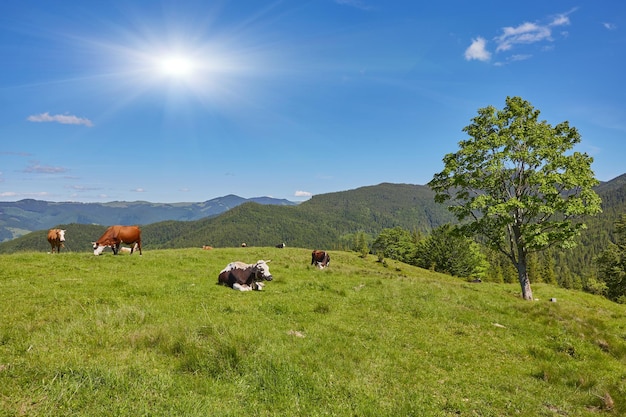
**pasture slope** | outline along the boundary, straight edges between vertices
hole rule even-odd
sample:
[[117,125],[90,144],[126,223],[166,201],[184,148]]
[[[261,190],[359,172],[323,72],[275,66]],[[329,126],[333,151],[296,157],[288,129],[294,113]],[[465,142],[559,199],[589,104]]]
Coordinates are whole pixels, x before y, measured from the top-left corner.
[[[99,257],[79,252],[55,254],[28,252],[0,256],[0,416],[429,416],[581,416],[624,415],[626,411],[626,307],[589,294],[543,285],[534,285],[535,302],[520,300],[518,285],[481,283],[477,284],[390,261],[385,266],[372,256],[362,259],[354,253],[331,251],[331,267],[321,271],[310,266],[310,248],[256,248],[147,250],[142,257],[106,254]],[[274,278],[261,292],[238,292],[216,285],[218,272],[231,260],[254,261],[268,258]]]

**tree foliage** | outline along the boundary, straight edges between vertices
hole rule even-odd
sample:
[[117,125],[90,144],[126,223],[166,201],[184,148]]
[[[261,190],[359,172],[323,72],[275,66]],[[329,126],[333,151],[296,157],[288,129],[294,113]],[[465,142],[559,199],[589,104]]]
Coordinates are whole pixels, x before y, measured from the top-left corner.
[[382,230],[372,245],[373,252],[383,257],[392,259],[411,264],[413,263],[413,258],[415,254],[417,245],[421,235],[409,231],[398,226],[399,227],[390,228]]
[[417,246],[415,256],[415,265],[455,276],[468,278],[469,277],[477,278],[482,276],[488,265],[485,257],[481,252],[479,245],[470,239],[456,232],[456,228],[451,225],[444,225],[434,230],[431,235],[420,241]]
[[435,175],[429,184],[436,194],[436,201],[452,203],[449,208],[461,223],[460,229],[466,234],[481,238],[490,246],[504,254],[515,266],[524,299],[533,299],[527,267],[529,253],[553,246],[572,248],[585,224],[577,219],[584,215],[592,215],[600,212],[600,199],[593,189],[598,183],[591,169],[592,158],[584,153],[572,152],[573,146],[581,141],[579,132],[566,121],[553,126],[539,119],[540,112],[520,97],[507,97],[505,108],[498,110],[492,106],[478,109],[478,114],[464,130],[470,137],[459,142],[459,152],[444,155],[444,170]]

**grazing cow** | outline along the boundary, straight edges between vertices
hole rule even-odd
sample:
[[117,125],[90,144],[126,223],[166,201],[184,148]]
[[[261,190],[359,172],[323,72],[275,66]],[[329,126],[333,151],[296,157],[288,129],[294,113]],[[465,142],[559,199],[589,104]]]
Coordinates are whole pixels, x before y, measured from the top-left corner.
[[286,246],[286,245],[284,242],[275,246],[277,248],[285,248]]
[[48,231],[47,239],[51,246],[51,253],[54,253],[56,248],[57,253],[60,253],[60,249],[64,246],[65,238],[65,234],[66,230],[60,229],[52,229]]
[[322,269],[329,265],[330,261],[330,257],[327,252],[319,250],[313,250],[312,254],[312,258],[311,265],[314,265],[321,269]]
[[202,248],[204,250],[211,250],[214,248],[211,246],[207,245],[203,245]]
[[241,245],[241,247],[247,247],[247,245],[244,241]]
[[260,281],[271,281],[273,278],[267,265],[270,261],[259,260],[254,264],[248,264],[238,261],[229,263],[220,273],[218,277],[218,284],[224,285],[240,291],[261,290],[265,284]]
[[142,255],[141,242],[141,230],[136,226],[126,226],[117,225],[113,226],[110,226],[96,242],[93,242],[94,255],[100,255],[105,247],[111,247],[115,256],[117,255],[120,248],[121,243],[133,245],[130,254],[132,255],[135,249],[135,244],[141,256]]

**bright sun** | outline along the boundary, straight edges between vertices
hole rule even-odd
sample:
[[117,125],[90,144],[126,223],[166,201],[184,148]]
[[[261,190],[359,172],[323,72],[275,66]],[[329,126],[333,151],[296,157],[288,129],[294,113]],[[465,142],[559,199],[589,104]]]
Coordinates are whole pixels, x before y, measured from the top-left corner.
[[193,73],[196,65],[192,60],[187,57],[176,55],[175,55],[161,57],[158,61],[158,68],[161,73],[166,76],[179,79],[184,79],[190,77]]

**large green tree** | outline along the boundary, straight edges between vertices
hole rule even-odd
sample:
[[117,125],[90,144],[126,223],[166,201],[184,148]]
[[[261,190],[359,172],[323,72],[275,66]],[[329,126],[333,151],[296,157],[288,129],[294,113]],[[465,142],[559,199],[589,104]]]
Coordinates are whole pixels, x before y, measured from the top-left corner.
[[444,155],[444,170],[435,175],[429,184],[436,194],[436,201],[449,204],[449,208],[461,222],[461,230],[466,234],[480,239],[507,256],[516,268],[523,298],[529,300],[533,299],[527,264],[528,254],[553,246],[572,247],[576,245],[576,239],[585,227],[580,216],[598,214],[601,210],[601,200],[592,188],[598,183],[591,168],[592,158],[586,154],[571,151],[581,140],[579,132],[566,121],[553,126],[539,119],[540,112],[520,97],[507,97],[505,107],[500,110],[490,106],[478,110],[478,115],[463,130],[470,137],[459,142],[459,152]]

